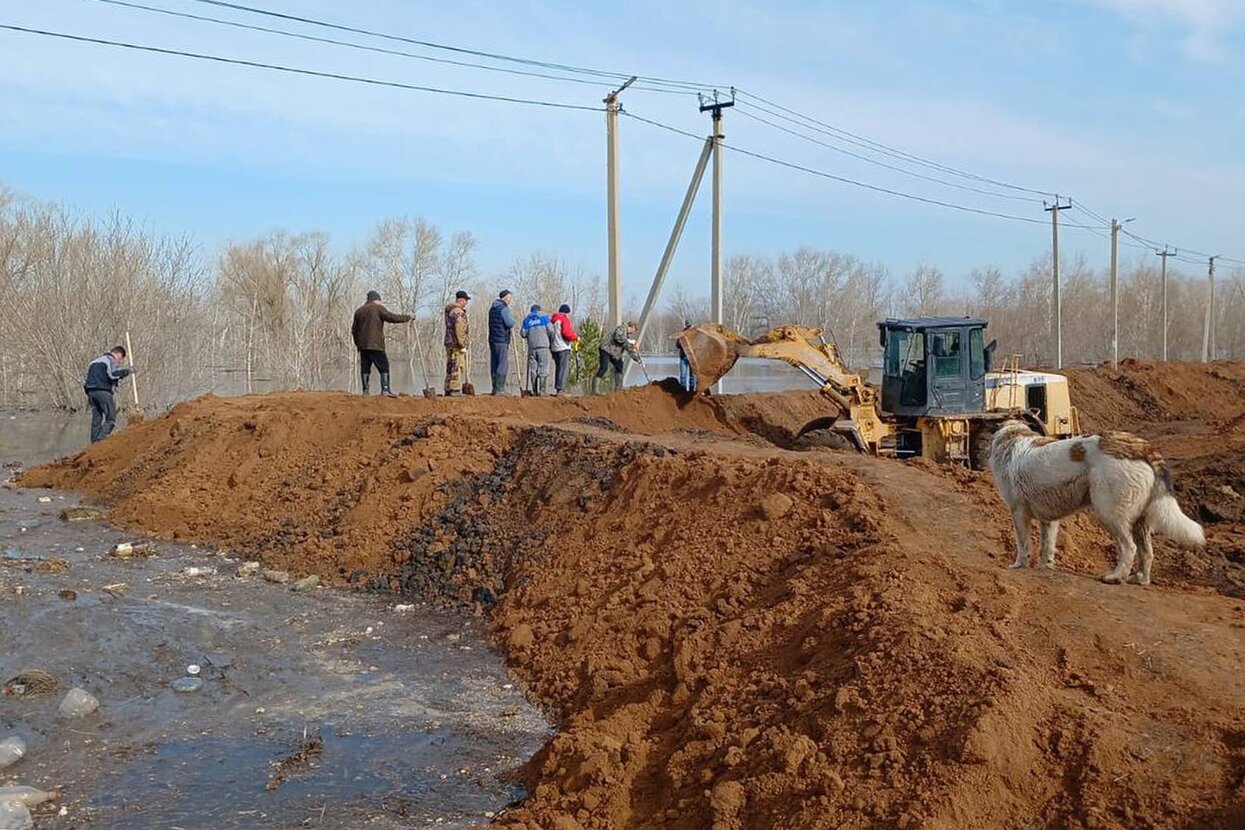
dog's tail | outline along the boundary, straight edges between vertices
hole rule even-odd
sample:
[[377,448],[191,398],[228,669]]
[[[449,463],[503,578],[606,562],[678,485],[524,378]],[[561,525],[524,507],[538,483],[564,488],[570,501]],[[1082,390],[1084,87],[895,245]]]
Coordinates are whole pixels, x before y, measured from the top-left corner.
[[1155,480],[1151,495],[1151,499],[1145,513],[1146,521],[1155,532],[1176,543],[1188,547],[1202,547],[1205,543],[1204,529],[1195,521],[1184,514],[1174,496],[1171,473],[1165,461],[1158,459],[1151,464],[1155,474]]

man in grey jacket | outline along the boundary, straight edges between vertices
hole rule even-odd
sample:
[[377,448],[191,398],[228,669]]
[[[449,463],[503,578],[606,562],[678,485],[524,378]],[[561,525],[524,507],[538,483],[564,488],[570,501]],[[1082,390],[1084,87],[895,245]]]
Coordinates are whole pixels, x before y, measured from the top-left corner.
[[635,321],[629,321],[614,328],[612,332],[601,340],[598,351],[599,364],[597,373],[591,384],[591,394],[598,394],[600,381],[613,369],[613,392],[622,389],[624,378],[624,355],[630,355],[633,361],[644,364],[634,338],[639,329]]
[[530,312],[524,319],[521,328],[520,336],[528,342],[528,380],[531,393],[538,396],[545,393],[551,360],[551,349],[554,333],[550,318],[542,313],[540,305],[532,305]]
[[91,413],[90,442],[94,443],[108,436],[115,428],[116,410],[114,392],[121,380],[135,373],[134,367],[121,367],[120,363],[127,358],[126,349],[118,344],[108,352],[92,360],[88,365],[84,383],[84,389]]

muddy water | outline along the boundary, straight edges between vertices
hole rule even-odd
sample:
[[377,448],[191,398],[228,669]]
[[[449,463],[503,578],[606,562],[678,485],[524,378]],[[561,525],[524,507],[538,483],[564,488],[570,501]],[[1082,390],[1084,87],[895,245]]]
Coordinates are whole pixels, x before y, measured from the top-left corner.
[[[36,828],[467,827],[522,796],[510,775],[546,738],[550,728],[514,686],[477,622],[446,614],[398,608],[387,598],[322,589],[302,594],[257,577],[236,578],[239,561],[225,552],[160,544],[153,558],[122,561],[107,555],[113,544],[133,537],[98,522],[66,523],[57,514],[77,501],[72,495],[3,487],[0,495],[0,682],[26,667],[46,668],[61,681],[60,695],[32,701],[0,696],[0,737],[19,733],[29,744],[28,756],[0,774],[40,788],[62,788],[60,802],[36,813]],[[70,685],[81,685],[102,700],[100,712],[78,721],[62,720],[55,708]],[[71,430],[25,426],[26,433],[43,435],[24,451],[27,462],[77,440]],[[203,689],[184,695],[169,688],[193,663],[202,667]],[[5,455],[12,459],[11,424],[5,419]],[[288,759],[318,741],[302,763]]]

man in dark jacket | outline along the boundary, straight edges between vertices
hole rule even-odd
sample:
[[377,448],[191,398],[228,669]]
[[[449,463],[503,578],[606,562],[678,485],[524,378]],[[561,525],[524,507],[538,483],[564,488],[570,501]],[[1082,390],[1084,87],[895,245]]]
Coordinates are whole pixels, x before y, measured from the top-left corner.
[[90,442],[94,443],[109,435],[115,427],[116,406],[114,396],[114,391],[122,378],[136,373],[133,367],[120,367],[120,362],[126,359],[127,350],[119,345],[112,348],[109,352],[94,359],[88,364],[84,387],[91,413]]
[[502,290],[490,306],[488,317],[488,338],[490,354],[490,367],[492,382],[492,395],[504,395],[508,369],[508,361],[512,330],[516,324],[510,308],[514,296],[510,290]]
[[353,313],[352,336],[360,357],[362,394],[368,395],[371,370],[374,365],[380,374],[382,395],[395,397],[390,384],[390,369],[385,346],[384,323],[408,323],[413,316],[389,312],[382,303],[380,293],[371,289],[367,294],[367,301]]

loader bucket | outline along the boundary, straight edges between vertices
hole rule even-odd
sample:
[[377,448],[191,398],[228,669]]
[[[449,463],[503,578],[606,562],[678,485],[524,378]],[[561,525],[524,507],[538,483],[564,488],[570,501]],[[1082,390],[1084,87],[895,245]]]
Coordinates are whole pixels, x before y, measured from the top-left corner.
[[707,323],[689,327],[679,334],[677,340],[688,360],[697,380],[697,390],[707,389],[729,372],[739,358],[738,347],[750,345],[747,341],[734,332],[717,324]]

